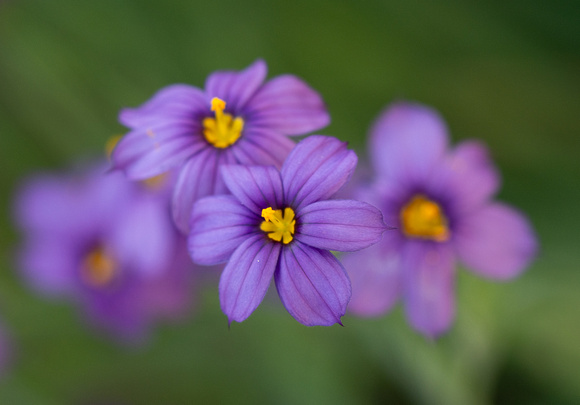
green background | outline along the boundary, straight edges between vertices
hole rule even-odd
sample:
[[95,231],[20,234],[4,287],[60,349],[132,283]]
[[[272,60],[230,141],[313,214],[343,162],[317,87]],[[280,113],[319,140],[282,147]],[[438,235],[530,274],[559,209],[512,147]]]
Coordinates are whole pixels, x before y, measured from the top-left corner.
[[[218,403],[334,404],[351,403],[440,404],[580,404],[580,277],[579,264],[580,186],[580,9],[578,1],[515,0],[511,1],[345,1],[297,0],[285,2],[251,1],[29,1],[0,1],[0,235],[2,242],[0,269],[0,317],[11,334],[15,350],[11,371],[0,383],[0,404],[173,404]],[[364,157],[364,140],[371,121],[386,104],[398,99],[416,100],[436,107],[448,121],[454,142],[475,137],[487,143],[504,179],[498,198],[522,209],[530,218],[539,235],[541,250],[535,264],[519,279],[499,285],[459,270],[458,318],[450,332],[437,341],[428,341],[407,326],[400,307],[387,316],[369,320],[344,316],[344,326],[306,328],[290,318],[273,293],[248,320],[228,330],[226,317],[220,312],[215,278],[200,292],[196,311],[182,323],[160,326],[147,346],[127,349],[90,333],[71,304],[44,300],[34,295],[20,280],[12,257],[19,240],[10,215],[13,191],[23,177],[37,171],[63,169],[85,157],[99,154],[107,137],[124,131],[117,121],[119,108],[139,105],[161,87],[178,81],[202,87],[206,76],[215,69],[243,69],[260,56],[268,62],[271,77],[285,72],[299,75],[323,95],[332,116],[332,124],[322,132],[347,140]]]

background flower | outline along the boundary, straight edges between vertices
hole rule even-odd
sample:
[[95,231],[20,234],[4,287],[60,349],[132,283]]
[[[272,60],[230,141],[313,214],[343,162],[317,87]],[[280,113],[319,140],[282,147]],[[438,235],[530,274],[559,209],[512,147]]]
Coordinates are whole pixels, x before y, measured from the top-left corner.
[[345,265],[353,281],[353,298],[349,309],[360,315],[375,315],[388,311],[399,298],[403,300],[407,317],[413,327],[428,336],[437,336],[449,328],[455,316],[455,262],[457,258],[478,274],[494,279],[507,279],[517,276],[531,261],[537,250],[536,238],[526,218],[514,209],[502,204],[491,201],[499,186],[499,176],[488,156],[486,148],[476,141],[465,141],[449,152],[446,125],[436,112],[422,105],[401,102],[392,105],[382,113],[371,132],[369,143],[369,155],[376,171],[374,182],[358,191],[362,197],[381,209],[387,223],[397,227],[397,231],[388,236],[375,247],[344,258]]
[[183,315],[190,305],[194,270],[188,260],[184,239],[174,229],[169,216],[166,190],[152,190],[147,184],[129,182],[119,173],[107,173],[102,165],[86,174],[80,175],[40,175],[28,180],[17,197],[15,205],[17,220],[25,238],[19,261],[24,278],[33,288],[46,295],[67,297],[77,302],[91,322],[121,339],[132,340],[143,338],[154,319]]
[[192,213],[189,247],[193,260],[200,264],[215,264],[228,260],[220,280],[220,298],[222,309],[230,321],[243,321],[255,310],[264,297],[273,277],[282,302],[290,314],[298,321],[308,326],[340,324],[351,294],[350,283],[342,265],[328,250],[353,251],[365,248],[379,241],[385,228],[380,212],[369,204],[350,200],[329,200],[349,179],[356,165],[357,156],[336,138],[314,135],[304,140],[295,147],[279,171],[275,167],[227,165],[222,168],[223,179],[233,196],[207,197],[195,204]]
[[280,166],[294,144],[286,135],[301,135],[327,126],[330,119],[321,97],[301,80],[291,75],[279,76],[263,84],[268,69],[264,61],[258,60],[241,72],[219,71],[212,74],[207,78],[204,91],[188,85],[173,85],[160,90],[154,97],[139,108],[122,110],[119,120],[131,129],[114,150],[112,158],[116,168],[121,169],[132,179],[142,179],[163,173],[170,169],[182,167],[175,188],[173,202],[173,213],[176,224],[186,234],[192,204],[202,196],[225,193],[226,189],[218,173],[220,165],[233,163]]

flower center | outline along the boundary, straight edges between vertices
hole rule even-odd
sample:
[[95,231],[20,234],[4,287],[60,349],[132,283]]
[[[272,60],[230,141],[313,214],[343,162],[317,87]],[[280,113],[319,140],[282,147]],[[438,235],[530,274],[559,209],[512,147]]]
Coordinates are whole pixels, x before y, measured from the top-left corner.
[[84,258],[81,268],[81,277],[84,282],[93,287],[104,287],[111,283],[111,282],[117,273],[117,264],[113,258],[106,252],[103,247],[99,246],[90,251]]
[[443,242],[448,240],[450,236],[450,232],[448,226],[448,222],[439,205],[422,195],[416,195],[403,207],[400,213],[400,217],[402,225],[402,229],[405,234],[410,237],[420,238],[433,240],[439,242]]
[[262,210],[261,216],[265,219],[261,224],[260,229],[268,234],[266,235],[271,239],[278,242],[282,241],[284,244],[288,244],[293,240],[293,236],[295,232],[295,214],[293,210],[288,207],[284,209],[284,213],[280,210],[274,210],[270,207]]
[[226,103],[222,100],[216,97],[214,97],[211,102],[211,110],[215,112],[215,118],[208,117],[203,120],[203,133],[206,140],[215,147],[222,149],[234,144],[240,137],[244,124],[243,118],[239,117],[233,118],[232,114],[224,113]]

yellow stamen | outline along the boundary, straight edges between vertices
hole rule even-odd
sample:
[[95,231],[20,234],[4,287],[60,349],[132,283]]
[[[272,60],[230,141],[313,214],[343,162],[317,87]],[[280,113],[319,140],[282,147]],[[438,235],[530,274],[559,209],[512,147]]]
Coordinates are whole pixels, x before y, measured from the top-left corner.
[[87,254],[83,262],[81,269],[81,279],[89,285],[95,287],[103,287],[111,283],[117,272],[117,264],[113,258],[101,247],[97,247]]
[[288,244],[293,240],[293,236],[295,232],[295,214],[293,210],[288,207],[284,209],[284,214],[282,214],[282,210],[274,210],[270,207],[262,210],[261,215],[265,220],[261,224],[260,229],[268,234],[266,235],[271,239],[278,242],[282,241],[284,244]]
[[163,173],[143,180],[140,182],[147,188],[153,190],[157,190],[161,188],[166,184],[168,175],[167,173]]
[[112,136],[106,141],[105,146],[105,152],[108,159],[110,159],[115,148],[117,144],[118,144],[122,137],[122,135],[114,135],[116,136]]
[[232,145],[240,138],[245,123],[241,117],[237,117],[234,119],[232,115],[224,112],[226,104],[224,100],[214,97],[211,102],[211,110],[215,112],[215,118],[208,117],[203,120],[203,133],[206,140],[215,147],[222,149]]
[[400,213],[400,217],[403,231],[407,236],[412,237],[433,240],[439,242],[447,241],[450,237],[450,232],[447,219],[438,204],[428,199],[422,195],[416,195],[403,207]]

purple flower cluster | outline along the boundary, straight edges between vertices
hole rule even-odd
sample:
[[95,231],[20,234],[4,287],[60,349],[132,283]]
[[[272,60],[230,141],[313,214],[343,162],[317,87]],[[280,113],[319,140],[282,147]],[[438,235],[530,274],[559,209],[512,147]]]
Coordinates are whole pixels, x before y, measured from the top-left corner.
[[193,270],[188,258],[185,239],[174,229],[169,213],[169,203],[166,189],[150,189],[154,185],[129,182],[120,173],[105,173],[106,167],[101,165],[81,175],[46,175],[33,178],[24,184],[18,196],[16,218],[26,237],[20,253],[20,262],[24,277],[37,291],[50,296],[64,296],[79,302],[88,318],[99,327],[124,340],[140,339],[145,334],[152,320],[161,317],[174,317],[182,315],[190,305]]
[[227,193],[227,188],[219,173],[219,167],[226,164],[265,165],[281,166],[294,144],[287,136],[306,134],[328,125],[330,119],[321,97],[301,80],[291,75],[283,75],[263,84],[267,71],[267,65],[259,60],[241,72],[226,71],[216,72],[209,76],[205,84],[205,91],[186,85],[173,85],[160,90],[154,97],[139,108],[122,110],[119,120],[130,129],[115,149],[112,156],[115,168],[122,169],[131,180],[144,179],[161,174],[171,169],[178,168],[180,173],[173,194],[173,216],[177,226],[187,234],[192,204],[201,197]]
[[[446,126],[434,111],[418,105],[398,103],[382,115],[372,133],[369,150],[376,177],[356,192],[361,201],[336,199],[337,194],[352,176],[358,158],[344,143],[332,137],[313,135],[296,144],[288,137],[309,133],[328,125],[329,117],[321,97],[300,79],[287,74],[265,82],[267,67],[260,59],[241,72],[226,71],[210,74],[203,90],[185,84],[165,87],[139,108],[122,110],[120,119],[130,130],[111,151],[112,167],[125,173],[104,173],[102,166],[81,176],[44,176],[28,181],[17,198],[17,222],[26,235],[20,256],[23,275],[40,292],[75,299],[93,323],[124,339],[140,338],[154,319],[179,315],[189,306],[194,268],[189,259],[202,266],[226,263],[219,284],[220,304],[230,323],[246,320],[262,301],[273,279],[284,308],[300,323],[311,326],[340,324],[351,299],[351,278],[353,282],[350,309],[358,315],[375,315],[386,311],[401,297],[411,325],[428,336],[436,336],[449,328],[455,315],[454,277],[456,257],[479,274],[500,280],[516,276],[529,264],[536,250],[536,239],[526,219],[512,208],[490,201],[499,186],[499,177],[481,143],[465,142],[449,152]],[[348,252],[344,266],[330,251]]]
[[351,293],[350,282],[341,264],[328,250],[357,251],[378,242],[385,228],[380,211],[366,203],[349,200],[329,200],[346,182],[354,170],[357,160],[356,155],[347,149],[345,144],[332,137],[312,136],[297,144],[279,171],[275,167],[228,165],[222,167],[222,176],[232,196],[207,197],[197,202],[192,212],[189,248],[193,260],[201,264],[215,264],[228,261],[220,280],[220,297],[222,309],[230,321],[244,321],[262,301],[273,276],[281,299],[288,312],[297,320],[306,325],[330,325],[340,322],[340,318],[345,312]]
[[525,217],[509,206],[491,201],[500,184],[499,175],[489,158],[486,148],[478,141],[465,141],[452,150],[448,150],[447,126],[436,112],[418,104],[399,103],[392,106],[381,115],[371,132],[369,143],[369,153],[375,176],[370,184],[360,187],[356,195],[380,208],[387,223],[398,227],[396,231],[387,233],[380,243],[365,251],[346,256],[344,262],[353,283],[353,297],[349,308],[354,314],[372,316],[387,312],[399,298],[403,300],[408,320],[414,328],[429,336],[436,336],[448,329],[453,321],[455,312],[455,263],[458,258],[477,274],[493,279],[504,280],[516,276],[530,263],[537,249],[536,237]]

